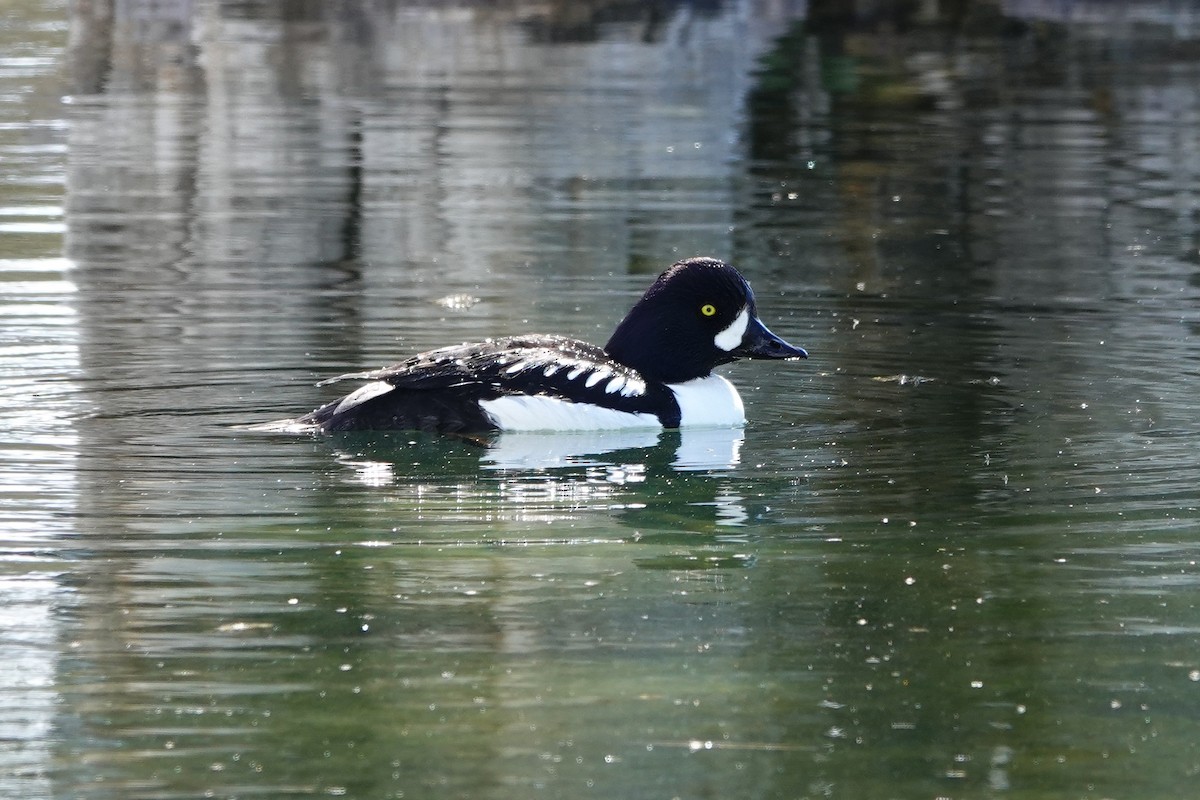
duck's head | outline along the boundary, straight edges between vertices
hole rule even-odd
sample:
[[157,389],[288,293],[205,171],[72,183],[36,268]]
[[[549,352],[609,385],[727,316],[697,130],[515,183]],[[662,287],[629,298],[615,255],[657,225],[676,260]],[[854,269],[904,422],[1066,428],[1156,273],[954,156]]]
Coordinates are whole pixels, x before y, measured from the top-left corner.
[[713,258],[692,258],[675,264],[659,276],[616,328],[604,349],[614,359],[641,372],[647,379],[675,383],[709,375],[714,367],[742,358],[775,359],[807,358],[806,350],[790,344],[770,332],[758,317],[753,293],[747,281],[731,266]]

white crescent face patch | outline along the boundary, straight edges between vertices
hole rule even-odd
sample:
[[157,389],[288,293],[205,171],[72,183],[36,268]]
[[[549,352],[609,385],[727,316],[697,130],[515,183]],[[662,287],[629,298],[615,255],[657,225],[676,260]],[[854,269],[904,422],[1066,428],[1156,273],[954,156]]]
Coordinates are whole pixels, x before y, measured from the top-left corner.
[[717,347],[727,352],[732,350],[741,344],[750,320],[749,308],[743,308],[733,322],[714,337],[714,342]]

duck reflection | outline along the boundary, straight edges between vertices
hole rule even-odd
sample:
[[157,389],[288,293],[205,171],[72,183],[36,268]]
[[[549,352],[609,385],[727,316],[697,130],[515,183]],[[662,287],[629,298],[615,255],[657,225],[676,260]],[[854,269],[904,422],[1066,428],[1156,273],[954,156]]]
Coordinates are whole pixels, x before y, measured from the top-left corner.
[[[638,451],[656,447],[661,442],[664,448],[674,447],[674,456],[670,466],[679,471],[731,470],[740,463],[740,451],[744,436],[742,429],[715,428],[711,429],[687,428],[669,433],[657,430],[637,430],[602,432],[556,433],[502,433],[492,441],[481,465],[488,469],[549,469],[592,461],[597,464],[604,463],[605,458],[626,451]],[[625,482],[625,476],[616,471],[612,477],[615,482]]]
[[657,537],[682,530],[691,535],[710,526],[740,526],[750,517],[732,480],[740,463],[744,431],[732,428],[564,433],[500,433],[490,438],[449,440],[443,437],[408,434],[334,437],[337,462],[346,469],[340,477],[346,484],[392,489],[392,499],[405,501],[423,522],[460,521],[552,522],[576,520],[595,511],[609,512],[605,519],[638,528],[637,537]]

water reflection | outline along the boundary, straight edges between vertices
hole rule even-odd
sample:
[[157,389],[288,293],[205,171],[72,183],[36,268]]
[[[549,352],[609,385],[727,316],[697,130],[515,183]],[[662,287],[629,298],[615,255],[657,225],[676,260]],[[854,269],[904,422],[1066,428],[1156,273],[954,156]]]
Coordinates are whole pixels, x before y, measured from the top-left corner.
[[[1199,280],[1196,16],[1180,2],[807,3],[270,4],[257,2],[17,4],[0,38],[1,152],[7,170],[0,192],[3,451],[0,469],[1,796],[730,796],[1187,796],[1197,774],[1197,397]],[[748,273],[773,331],[814,344],[813,368],[799,375],[732,366],[752,420],[744,432],[621,440],[361,441],[251,436],[234,425],[307,407],[315,378],[480,336],[544,329],[599,341],[663,262],[698,251],[724,255]]]
[[65,126],[54,99],[57,87],[53,74],[59,62],[55,49],[62,35],[61,9],[51,2],[23,14],[6,8],[0,30],[0,283],[0,495],[0,796],[50,797],[53,789],[45,768],[52,761],[59,701],[56,683],[68,634],[62,623],[62,610],[72,608],[75,598],[62,577],[71,570],[79,439],[68,422],[81,409],[78,315],[72,305],[76,293],[71,263],[62,258],[60,246],[64,225],[61,196]]
[[[580,267],[622,270],[630,246],[658,266],[684,235],[695,252],[725,252],[728,241],[731,164],[735,156],[730,113],[744,89],[753,60],[779,22],[795,12],[783,2],[761,13],[727,14],[686,3],[609,16],[602,4],[566,14],[559,4],[450,12],[435,4],[384,4],[378,7],[257,6],[205,16],[202,29],[184,5],[150,25],[133,10],[113,21],[77,13],[71,63],[81,66],[75,88],[80,146],[93,131],[103,153],[152,152],[155,158],[132,169],[154,175],[153,206],[173,235],[149,237],[170,261],[249,261],[261,265],[332,266],[371,293],[391,266],[441,273],[449,263],[458,282],[487,281],[498,268],[551,258],[568,246],[601,261]],[[128,172],[132,165],[104,157],[90,164],[86,147],[73,147],[74,171],[97,171],[72,193],[80,223],[90,218],[88,187],[101,186],[104,171]],[[579,49],[548,46],[582,25],[597,25],[603,18],[606,32]],[[113,40],[129,52],[130,63],[118,71],[95,68]],[[94,198],[133,211],[140,196]],[[87,100],[103,92],[116,101],[89,108]],[[289,270],[289,280],[303,282],[316,271]],[[556,30],[555,34],[528,41],[528,30]],[[504,224],[518,215],[543,224]],[[270,202],[280,194],[292,199],[286,209]],[[106,223],[130,224],[109,214]],[[99,237],[78,237],[95,247]]]
[[[574,434],[501,433],[489,445],[489,450],[482,462],[486,468],[496,470],[531,469],[546,469],[569,466],[600,466],[609,463],[622,463],[623,459],[613,454],[623,450],[642,451],[658,446],[664,434],[660,431],[647,430],[643,431],[618,431]],[[630,473],[644,476],[646,467],[642,464]],[[621,483],[627,482],[624,476],[614,475],[614,482]],[[633,460],[638,460],[639,452],[629,453]],[[717,467],[730,465],[726,462]],[[587,458],[588,456],[609,458]]]
[[[733,469],[740,463],[740,449],[746,435],[741,428],[691,428],[671,431],[633,430],[540,433],[522,432],[499,433],[479,440],[466,438],[460,441],[477,445],[482,454],[478,462],[486,470],[551,470],[557,468],[610,465],[630,461],[659,460],[658,454],[673,449],[674,455],[670,462],[671,467],[680,471],[717,471]],[[335,441],[345,442],[356,438],[378,455],[392,448],[399,459],[413,459],[409,464],[417,465],[427,461],[437,464],[447,464],[440,447],[445,441],[406,433],[348,437],[335,437]],[[394,481],[374,479],[364,473],[360,478],[366,485],[381,485]],[[395,475],[395,470],[367,468],[365,472]],[[427,459],[420,457],[421,450],[433,448],[433,455]],[[623,483],[633,478],[615,476],[612,482]],[[635,471],[643,475],[646,469],[644,464]],[[632,451],[621,456],[619,451]]]
[[[411,535],[428,537],[428,526],[449,520],[482,522],[551,523],[584,519],[598,512],[631,528],[666,515],[677,515],[687,529],[704,530],[709,522],[737,526],[748,518],[740,496],[721,475],[738,467],[744,432],[740,429],[700,429],[665,431],[622,431],[579,433],[500,433],[487,440],[455,440],[406,433],[339,435],[332,439],[335,460],[348,469],[347,479],[365,486],[388,490],[388,498],[404,502],[391,517],[408,523],[392,529],[402,540]],[[419,519],[424,524],[418,529],[411,524]]]

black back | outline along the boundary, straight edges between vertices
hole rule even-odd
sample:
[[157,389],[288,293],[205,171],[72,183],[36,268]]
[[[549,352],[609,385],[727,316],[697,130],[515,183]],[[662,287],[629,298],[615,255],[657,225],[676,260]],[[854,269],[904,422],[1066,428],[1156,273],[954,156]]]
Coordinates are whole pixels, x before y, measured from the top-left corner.
[[299,424],[314,425],[326,431],[405,429],[443,433],[488,431],[496,428],[478,403],[506,395],[539,395],[592,404],[620,411],[656,414],[667,428],[679,424],[679,409],[667,387],[647,383],[639,372],[616,361],[598,347],[566,337],[536,334],[495,339],[425,352],[388,368],[339,376],[324,383],[354,378],[389,384],[393,389],[367,387],[322,407],[296,420]]

